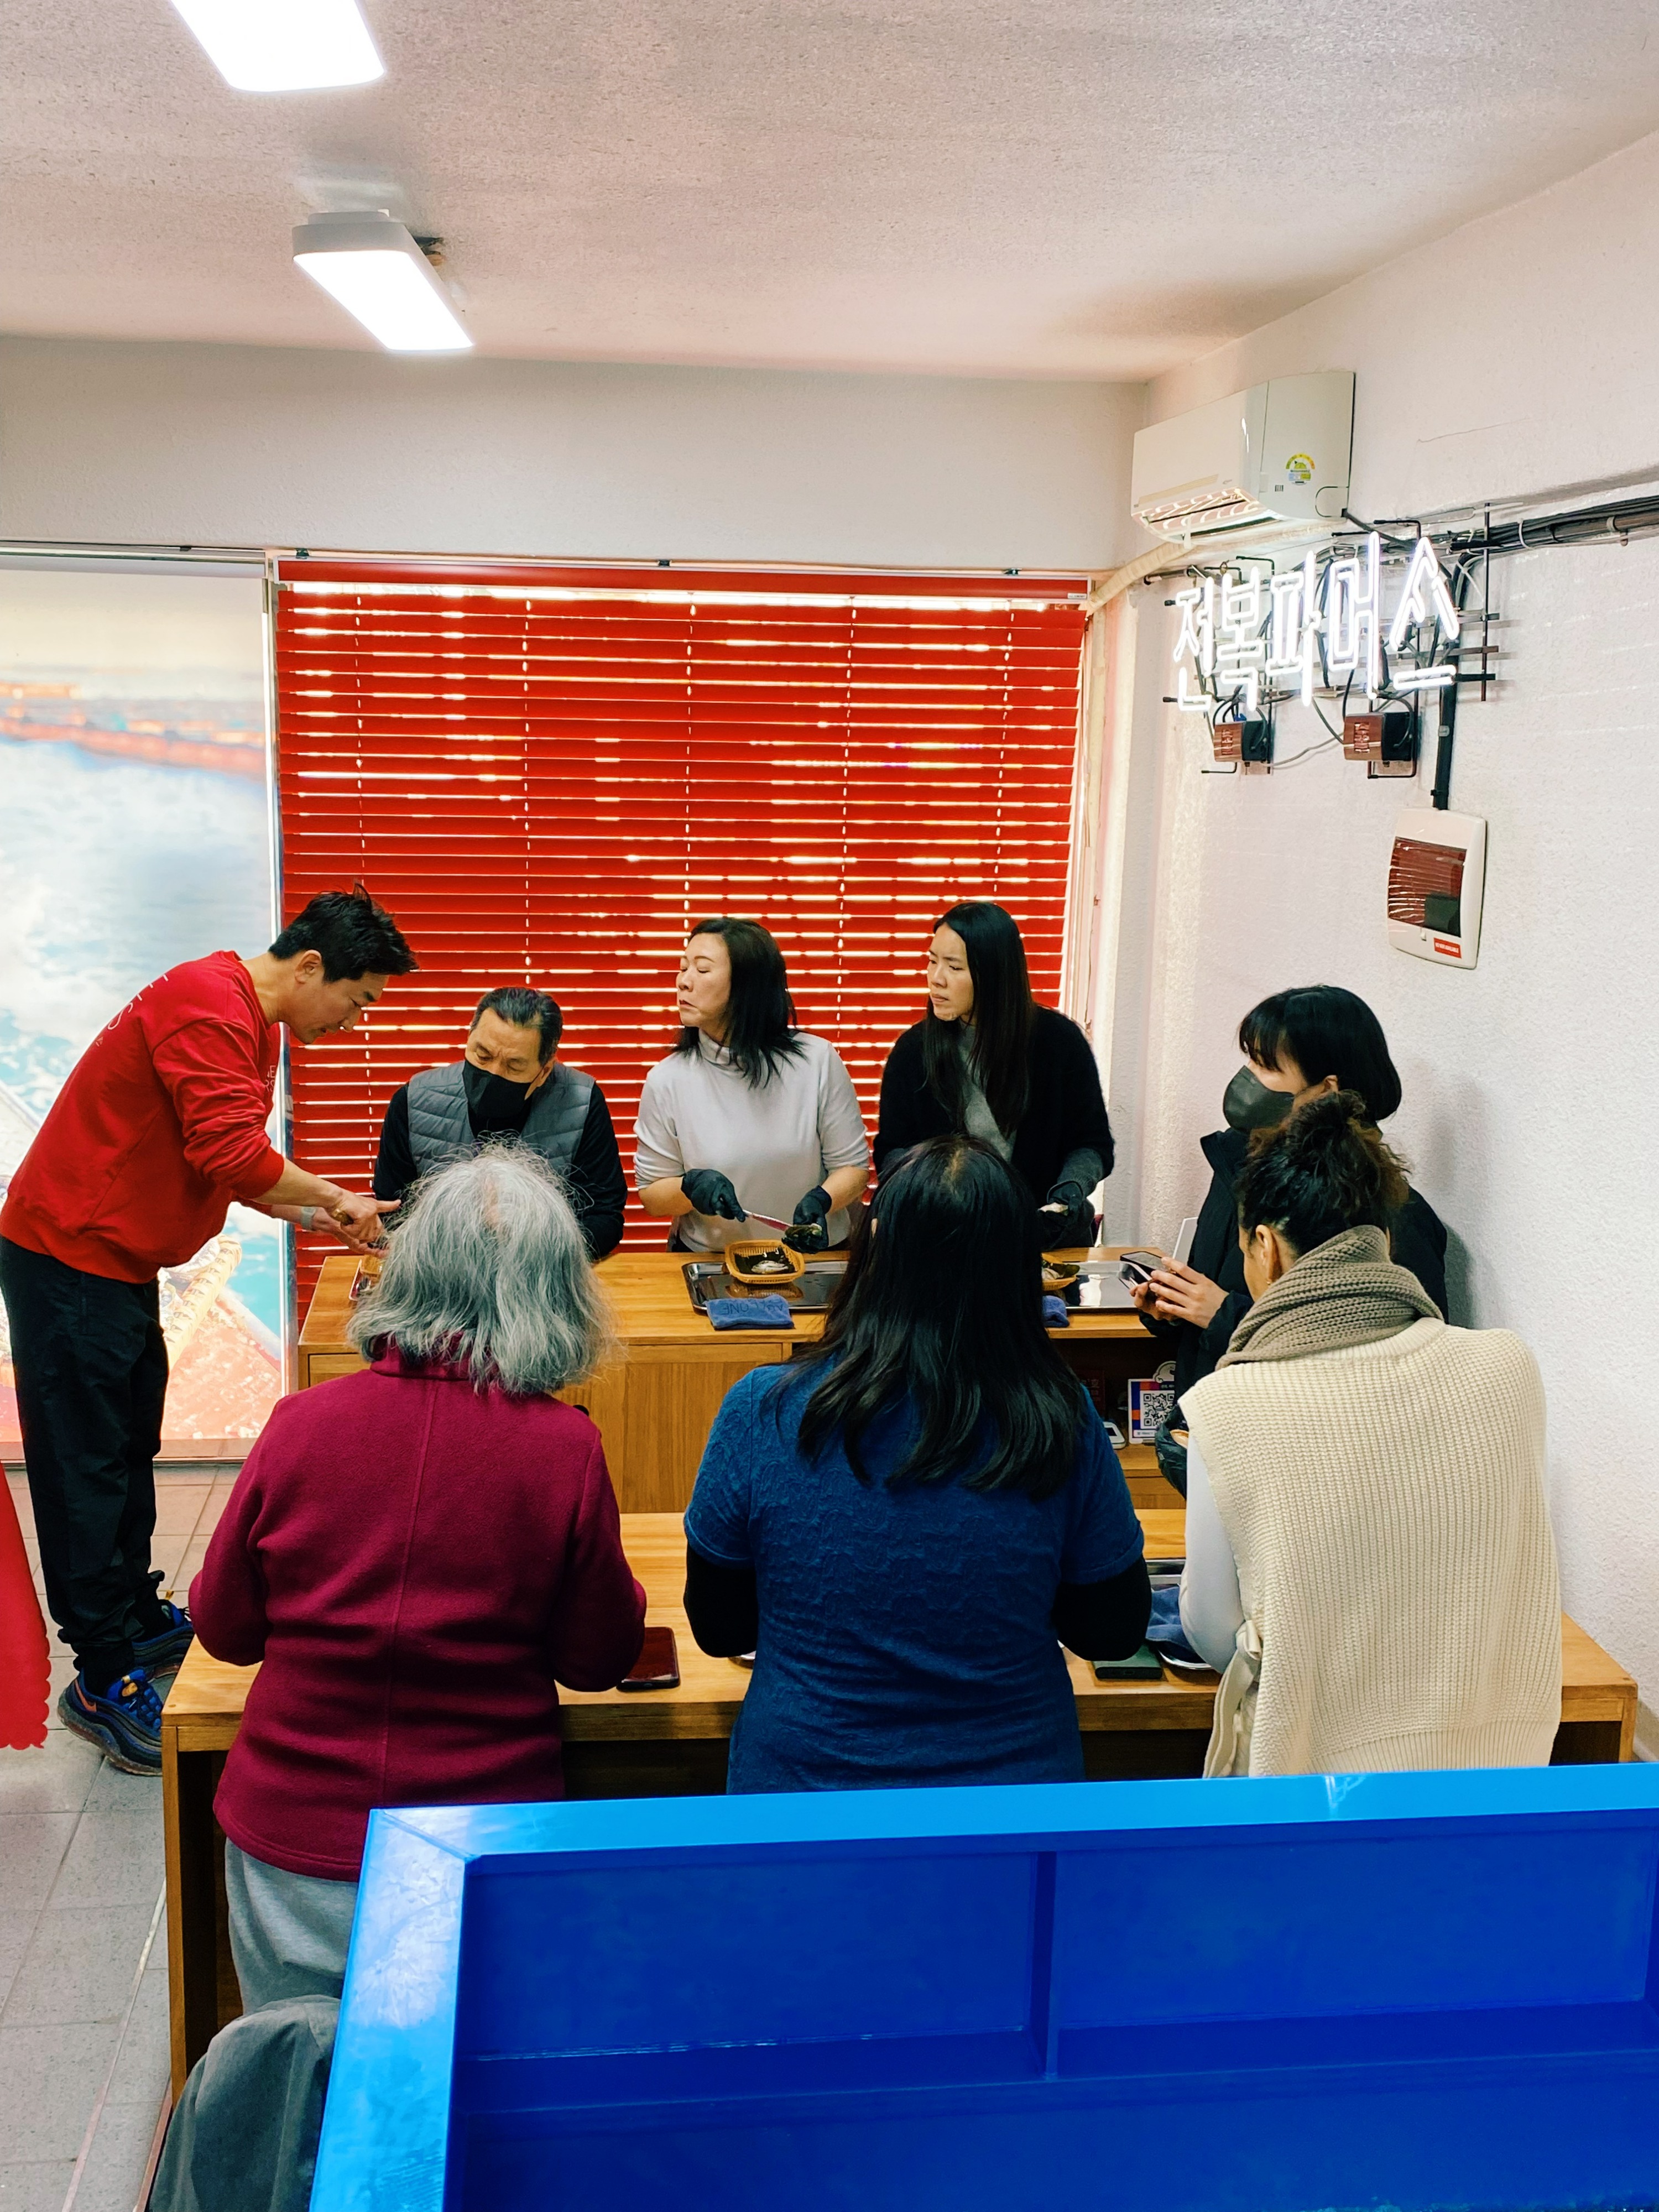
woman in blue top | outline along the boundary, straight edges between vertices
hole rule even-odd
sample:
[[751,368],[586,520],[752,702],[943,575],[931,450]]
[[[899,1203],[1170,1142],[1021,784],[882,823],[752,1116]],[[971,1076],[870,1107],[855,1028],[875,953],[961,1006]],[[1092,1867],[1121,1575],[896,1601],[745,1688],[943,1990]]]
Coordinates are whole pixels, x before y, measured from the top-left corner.
[[1085,1772],[1074,1700],[1060,1641],[1085,1658],[1126,1656],[1141,1643],[1151,1606],[1141,1533],[1100,1417],[1042,1326],[1040,1218],[1032,1194],[988,1144],[957,1134],[924,1142],[882,1184],[870,1217],[860,1228],[819,1347],[785,1369],[757,1369],[728,1393],[711,1431],[688,1513],[687,1614],[700,1647],[715,1656],[756,1650],[753,1680],[732,1740],[730,1791],[1079,1780]]

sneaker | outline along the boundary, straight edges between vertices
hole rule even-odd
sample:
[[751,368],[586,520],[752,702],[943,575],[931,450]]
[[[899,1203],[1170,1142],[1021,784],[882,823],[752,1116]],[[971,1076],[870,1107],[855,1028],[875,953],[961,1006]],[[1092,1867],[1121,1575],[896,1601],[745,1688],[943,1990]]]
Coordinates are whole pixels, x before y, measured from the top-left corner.
[[144,1670],[137,1667],[101,1694],[93,1692],[79,1673],[60,1695],[58,1711],[65,1726],[98,1747],[112,1764],[125,1772],[159,1776],[161,1767],[161,1702]]
[[177,1672],[193,1640],[193,1627],[187,1612],[176,1603],[164,1599],[157,1601],[168,1625],[152,1634],[135,1639],[132,1648],[134,1666],[153,1677]]

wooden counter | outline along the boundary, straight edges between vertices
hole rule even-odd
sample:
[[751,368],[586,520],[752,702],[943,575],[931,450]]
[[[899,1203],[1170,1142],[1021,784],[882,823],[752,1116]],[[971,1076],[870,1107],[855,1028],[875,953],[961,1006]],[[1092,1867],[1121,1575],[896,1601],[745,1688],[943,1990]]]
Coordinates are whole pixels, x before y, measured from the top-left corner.
[[[624,1516],[624,1548],[648,1596],[647,1621],[675,1629],[682,1679],[678,1690],[631,1693],[561,1692],[565,1783],[570,1797],[719,1794],[725,1787],[726,1743],[750,1678],[744,1668],[698,1651],[682,1610],[685,1545],[678,1514]],[[212,1815],[212,1796],[256,1670],[212,1661],[194,1646],[173,1684],[163,1711],[162,1748],[173,2098],[215,2030],[241,2009],[226,1934],[222,1837]],[[1098,1683],[1085,1662],[1068,1655],[1088,1774],[1092,1780],[1198,1774],[1210,1728],[1215,1677],[1179,1677],[1168,1671],[1159,1681]],[[1609,1762],[1633,1756],[1637,1683],[1575,1623],[1563,1616],[1563,1717],[1553,1754],[1557,1763]],[[1185,1552],[1182,1511],[1142,1510],[1148,1558],[1179,1558]]]
[[[691,1304],[684,1280],[684,1254],[631,1250],[617,1252],[598,1265],[622,1347],[622,1356],[586,1382],[560,1394],[588,1411],[601,1431],[612,1480],[624,1513],[684,1510],[714,1413],[730,1387],[756,1366],[781,1364],[822,1335],[822,1312],[798,1312],[793,1330],[719,1333]],[[1079,1313],[1066,1330],[1049,1333],[1105,1411],[1116,1404],[1129,1377],[1153,1373],[1163,1353],[1134,1314]],[[326,1259],[298,1340],[299,1388],[302,1389],[355,1371],[363,1364],[346,1339],[356,1261],[347,1255]],[[1136,1505],[1176,1507],[1180,1498],[1159,1477],[1151,1452],[1125,1456],[1125,1470]]]

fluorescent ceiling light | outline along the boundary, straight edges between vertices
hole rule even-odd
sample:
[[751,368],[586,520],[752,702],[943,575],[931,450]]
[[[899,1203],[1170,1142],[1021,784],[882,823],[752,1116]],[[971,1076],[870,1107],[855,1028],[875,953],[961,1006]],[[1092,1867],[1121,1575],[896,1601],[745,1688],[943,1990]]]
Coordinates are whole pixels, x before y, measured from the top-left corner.
[[317,216],[293,230],[293,248],[295,264],[326,290],[391,351],[443,352],[469,349],[473,342],[455,316],[450,297],[408,228],[384,211]]
[[385,74],[384,66],[356,0],[173,0],[173,4],[230,87],[252,91],[291,91],[369,83]]

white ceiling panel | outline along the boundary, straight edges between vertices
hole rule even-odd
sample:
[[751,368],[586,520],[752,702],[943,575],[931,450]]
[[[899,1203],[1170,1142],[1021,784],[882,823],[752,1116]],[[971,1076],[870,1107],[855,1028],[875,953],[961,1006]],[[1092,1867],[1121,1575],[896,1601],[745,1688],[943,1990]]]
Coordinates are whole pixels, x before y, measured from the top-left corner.
[[228,90],[167,0],[3,0],[0,270],[4,326],[15,332],[350,347],[371,343],[290,265],[289,227],[319,205],[387,204],[418,231],[441,234],[482,350],[527,356],[1139,378],[1189,358],[1477,214],[1533,192],[1659,126],[1659,35],[1648,0],[365,0],[389,73],[374,87],[297,96]]

